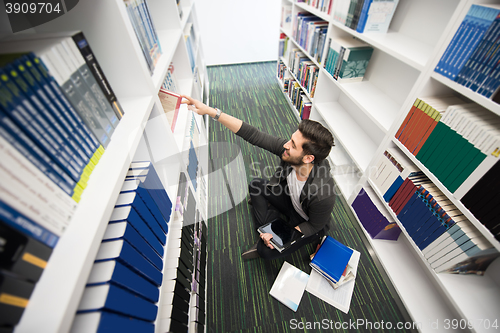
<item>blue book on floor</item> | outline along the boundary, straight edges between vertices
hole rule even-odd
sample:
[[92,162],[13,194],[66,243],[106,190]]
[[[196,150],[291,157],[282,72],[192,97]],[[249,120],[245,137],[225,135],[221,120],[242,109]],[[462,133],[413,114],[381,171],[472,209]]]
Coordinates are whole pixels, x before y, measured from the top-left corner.
[[103,237],[103,241],[109,241],[119,239],[124,239],[133,247],[139,252],[159,270],[161,271],[163,267],[163,260],[147,243],[138,233],[133,227],[132,225],[126,222],[120,222],[116,223],[112,223],[108,224],[107,228]]
[[154,321],[156,318],[158,309],[156,305],[120,287],[110,284],[102,284],[104,285],[87,286],[84,291],[78,308],[78,312],[82,312],[104,310],[110,311],[137,318],[148,321]]
[[162,281],[162,272],[160,271],[136,250],[124,240],[117,240],[100,243],[101,244],[96,257],[96,261],[101,261],[110,259],[117,260],[131,268],[142,276],[158,286],[160,286]]
[[154,303],[158,302],[159,296],[159,288],[117,260],[108,260],[94,263],[86,285],[94,285],[108,283],[115,284],[139,295]]
[[353,250],[329,236],[326,237],[315,255],[310,264],[313,268],[325,274],[335,282],[338,282],[342,275],[353,253]]
[[139,215],[135,209],[131,206],[115,207],[110,218],[110,223],[127,222],[131,224],[137,231],[156,252],[162,258],[164,254],[164,248],[148,226],[147,226],[145,222]]
[[90,332],[101,333],[117,332],[124,333],[134,333],[138,332],[145,333],[154,333],[154,323],[146,321],[105,311],[93,311],[91,312],[80,313],[75,316],[71,330],[72,333],[86,333]]

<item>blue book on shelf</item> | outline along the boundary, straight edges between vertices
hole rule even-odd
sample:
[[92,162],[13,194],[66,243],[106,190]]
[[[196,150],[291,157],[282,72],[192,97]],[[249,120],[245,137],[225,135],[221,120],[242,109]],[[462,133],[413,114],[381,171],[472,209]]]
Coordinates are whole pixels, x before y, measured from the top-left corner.
[[490,26],[483,37],[483,38],[463,67],[455,79],[456,82],[467,87],[469,87],[474,91],[478,90],[471,87],[478,84],[477,80],[476,80],[479,74],[494,54],[495,49],[495,45],[498,41],[499,37],[498,31],[500,28],[500,15],[497,15],[496,19]]
[[76,182],[70,177],[43,151],[20,129],[18,125],[9,118],[4,111],[0,104],[0,135],[42,172],[66,193],[71,196],[73,195]]
[[389,188],[386,192],[383,197],[386,202],[389,202],[396,192],[400,187],[403,183],[404,181],[401,176],[398,176],[397,178]]
[[164,188],[162,183],[152,163],[148,161],[144,161],[142,162],[132,162],[128,173],[125,179],[138,179],[142,181],[141,187],[147,189],[153,199],[156,203],[166,221],[169,222],[172,208],[172,203]]
[[114,209],[110,218],[110,223],[128,222],[134,227],[139,234],[160,257],[163,257],[164,253],[164,248],[157,238],[132,206],[126,206],[122,207],[114,208]]
[[[26,116],[31,118],[35,122],[43,129],[46,136],[50,136],[51,140],[57,144],[60,150],[66,153],[70,162],[78,172],[82,172],[88,159],[81,150],[67,134],[48,110],[46,104],[42,102],[33,90],[31,85],[24,79],[24,75],[11,64],[7,64],[0,71],[2,79],[13,95],[17,96],[27,111]],[[10,79],[10,84],[7,80],[3,75],[9,75]],[[82,160],[84,157],[86,161]]]
[[[40,74],[40,81],[46,83],[46,85],[42,85],[49,96],[60,109],[60,110],[66,119],[80,134],[94,151],[100,147],[101,145],[94,133],[86,125],[66,96],[59,85],[48,71],[43,62],[32,52],[27,55],[28,58],[25,62],[26,66],[34,73],[36,79]],[[35,69],[30,69],[32,64]],[[106,135],[106,141],[108,139]]]
[[110,284],[103,284],[101,285],[87,286],[84,291],[78,308],[78,313],[93,311],[109,311],[152,322],[156,319],[158,310],[156,305],[130,292],[123,288]]
[[135,249],[124,240],[116,240],[114,241],[102,242],[99,249],[96,257],[96,261],[113,260],[117,260],[126,265],[154,284],[160,287],[162,280],[162,273]]
[[362,33],[364,30],[366,25],[369,9],[373,0],[365,0],[362,7],[358,21],[358,23],[356,27],[356,31],[360,33]]
[[7,76],[2,74],[4,73],[0,68],[0,75],[2,75],[3,80],[0,81],[0,92],[4,97],[2,100],[2,106],[9,117],[35,142],[53,159],[59,164],[62,169],[76,181],[80,179],[80,174],[77,170],[78,166],[52,137],[47,132],[37,121],[33,119],[33,115],[26,110],[24,102],[29,103]]
[[410,226],[409,221],[409,214],[405,214],[412,208],[413,204],[418,204],[418,194],[416,190],[401,210],[397,217],[406,229]]
[[326,237],[320,247],[310,264],[313,268],[323,272],[335,282],[339,281],[353,253],[353,250],[329,236]]
[[[74,158],[79,158],[85,166],[88,163],[93,154],[90,149],[82,139],[73,130],[62,115],[53,100],[47,95],[45,91],[25,64],[24,60],[28,56],[24,56],[5,66],[11,76],[25,94],[43,117],[53,128],[52,130],[58,134],[64,142],[74,153]],[[13,78],[12,75],[17,75]]]
[[139,252],[159,270],[161,271],[163,267],[163,260],[149,245],[139,234],[132,225],[126,222],[109,223],[103,237],[103,242],[113,240],[119,239],[123,239],[126,241]]
[[120,193],[129,192],[136,192],[139,196],[144,202],[146,206],[150,211],[164,233],[168,233],[168,226],[167,222],[164,218],[156,203],[146,189],[140,186],[140,181],[136,179],[132,179],[128,180],[125,180]]
[[136,192],[124,192],[120,193],[115,205],[115,207],[131,206],[134,207],[139,214],[153,232],[162,245],[165,245],[166,239],[166,235],[160,227],[156,220],[153,216],[140,197]]
[[58,241],[59,237],[50,231],[25,216],[21,213],[11,207],[7,204],[0,200],[0,219],[13,228],[30,237],[31,237],[48,246],[51,248],[55,247]]
[[498,11],[493,8],[473,4],[466,15],[455,36],[445,52],[446,58],[439,62],[436,71],[449,78],[454,80],[482,39],[487,30],[496,18]]
[[76,333],[92,332],[99,333],[119,332],[122,333],[134,333],[138,332],[145,333],[154,333],[154,324],[150,322],[106,311],[90,311],[92,312],[77,313],[74,319],[71,332]]
[[94,263],[86,285],[95,285],[107,283],[115,284],[134,293],[135,293],[154,303],[158,302],[159,298],[159,288],[120,262],[115,260],[108,260]]

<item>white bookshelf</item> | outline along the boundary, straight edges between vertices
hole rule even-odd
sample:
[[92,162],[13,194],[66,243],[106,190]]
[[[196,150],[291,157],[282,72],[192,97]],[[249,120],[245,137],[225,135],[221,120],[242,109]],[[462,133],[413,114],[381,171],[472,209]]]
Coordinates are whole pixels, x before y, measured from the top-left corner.
[[[417,330],[424,332],[436,331],[431,324],[437,320],[442,324],[448,319],[474,323],[465,329],[474,332],[487,332],[484,320],[494,323],[500,312],[500,260],[494,262],[483,277],[454,275],[434,272],[374,185],[368,179],[368,175],[386,148],[394,147],[403,153],[435,183],[438,187],[469,219],[481,234],[499,251],[500,244],[491,234],[445,186],[400,143],[394,137],[416,98],[452,94],[461,96],[484,107],[496,115],[500,115],[500,105],[434,72],[434,68],[472,4],[499,3],[487,0],[446,0],[442,1],[422,0],[407,1],[400,0],[388,32],[384,34],[361,34],[335,21],[333,17],[304,3],[282,0],[282,6],[292,5],[292,22],[298,12],[308,11],[329,23],[327,37],[355,37],[371,45],[374,50],[363,81],[355,83],[339,83],[324,69],[320,70],[310,118],[326,124],[334,136],[336,145],[341,145],[358,171],[354,173],[334,174],[335,181],[350,206],[362,187],[372,187],[376,194],[377,204],[389,212],[403,231],[397,242],[371,239],[368,233],[361,227],[390,279],[413,321],[423,324]],[[290,27],[280,29],[289,37],[287,50],[298,48],[304,51],[293,38]],[[329,161],[335,166],[335,158],[331,156]]]
[[[172,61],[182,94],[193,94],[194,81],[183,33],[185,25],[192,22],[196,33],[196,65],[202,78],[200,97],[207,98],[208,80],[200,41],[202,37],[197,25],[195,0],[182,0],[183,18],[179,18],[176,0],[147,0],[161,46],[162,54],[151,75],[122,0],[87,0],[78,2],[75,8],[59,18],[24,32],[23,34],[83,31],[98,61],[125,113],[111,138],[111,142],[92,174],[71,223],[55,248],[42,275],[35,288],[19,324],[15,327],[15,332],[69,332],[90,271],[130,163],[134,160],[151,160],[174,206],[177,195],[179,175],[187,168],[182,159],[183,141],[179,138],[190,134],[186,131],[191,112],[183,105],[179,114],[178,127],[172,132],[158,97],[158,91]],[[2,28],[0,43],[14,37]],[[203,128],[200,141],[207,143],[207,133]],[[166,257],[171,236],[167,234]],[[197,201],[207,205],[206,197],[203,201],[196,195]],[[205,158],[201,163],[209,163]],[[204,170],[208,170],[208,166],[203,165]],[[159,332],[159,324],[155,330]]]

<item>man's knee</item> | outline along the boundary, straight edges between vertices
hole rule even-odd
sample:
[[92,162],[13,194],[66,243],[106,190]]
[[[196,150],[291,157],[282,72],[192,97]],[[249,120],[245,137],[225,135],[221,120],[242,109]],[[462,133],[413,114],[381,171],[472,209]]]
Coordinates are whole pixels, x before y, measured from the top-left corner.
[[265,182],[263,179],[259,178],[254,178],[249,184],[249,193],[252,195],[260,195],[265,187]]

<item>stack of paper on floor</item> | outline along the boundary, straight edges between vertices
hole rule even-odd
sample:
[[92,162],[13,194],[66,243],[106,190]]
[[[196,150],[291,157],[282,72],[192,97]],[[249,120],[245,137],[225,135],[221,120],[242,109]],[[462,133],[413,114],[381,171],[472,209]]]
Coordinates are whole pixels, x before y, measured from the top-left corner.
[[309,278],[309,275],[285,261],[270,291],[270,295],[278,300],[294,311],[296,311],[300,302]]

